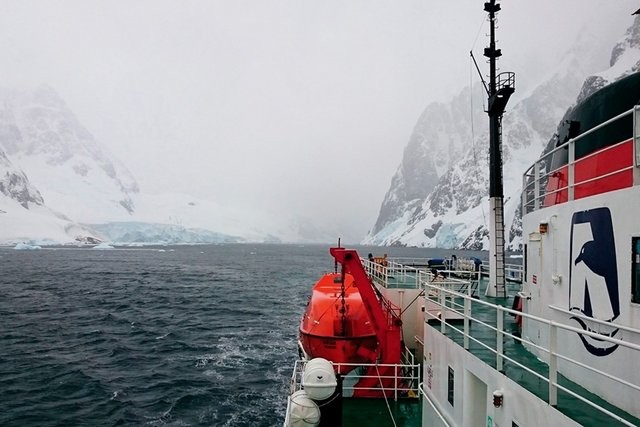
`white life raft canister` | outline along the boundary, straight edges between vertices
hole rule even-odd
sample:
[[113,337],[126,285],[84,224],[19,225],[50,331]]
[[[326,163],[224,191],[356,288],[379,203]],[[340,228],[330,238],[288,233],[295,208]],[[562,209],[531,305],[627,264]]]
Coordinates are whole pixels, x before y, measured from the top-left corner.
[[337,386],[337,382],[332,363],[323,358],[315,358],[306,363],[303,371],[302,380],[302,385],[308,396],[315,401],[320,401],[325,400],[332,396]]
[[305,390],[298,390],[290,396],[290,401],[288,419],[288,427],[317,427],[320,422],[321,413],[319,408],[315,402],[309,398]]

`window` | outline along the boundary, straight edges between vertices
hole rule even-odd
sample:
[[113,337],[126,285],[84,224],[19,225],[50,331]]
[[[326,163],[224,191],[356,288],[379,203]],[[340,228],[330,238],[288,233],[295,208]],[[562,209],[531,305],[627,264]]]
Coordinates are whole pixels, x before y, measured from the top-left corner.
[[632,240],[632,302],[636,303],[640,303],[640,237],[633,237]]
[[448,393],[448,400],[449,402],[453,407],[454,403],[454,372],[453,368],[449,366],[448,369],[448,385],[447,389]]

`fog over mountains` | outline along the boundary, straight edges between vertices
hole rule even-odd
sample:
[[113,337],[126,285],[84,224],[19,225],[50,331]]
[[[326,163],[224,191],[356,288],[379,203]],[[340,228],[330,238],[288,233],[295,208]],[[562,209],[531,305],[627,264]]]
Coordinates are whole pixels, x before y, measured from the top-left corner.
[[[394,245],[470,249],[488,249],[488,226],[489,216],[488,193],[489,176],[488,155],[488,120],[481,107],[486,96],[481,86],[477,85],[473,91],[466,88],[448,104],[436,103],[429,105],[422,114],[405,149],[402,163],[395,174],[381,207],[377,221],[363,243],[381,245]],[[510,249],[517,250],[521,244],[521,227],[519,208],[523,172],[537,159],[552,138],[559,122],[569,107],[608,83],[640,68],[640,18],[636,18],[624,37],[612,47],[592,31],[584,31],[549,77],[528,93],[518,95],[516,75],[516,94],[508,107],[503,120],[503,159],[505,206],[505,229],[509,231],[508,240]],[[603,61],[605,54],[609,59],[608,63]],[[470,104],[476,106],[471,113]]]
[[[174,189],[185,187],[223,189],[222,193],[235,193],[234,179],[206,180],[207,173],[189,174],[183,169],[150,165],[147,171],[130,170],[131,157],[118,159],[106,149],[114,143],[97,138],[53,86],[43,84],[27,91],[0,87],[0,244],[30,243],[90,243],[100,241],[129,243],[314,242],[335,242],[337,218],[352,218],[351,224],[363,215],[322,192],[328,189],[334,195],[349,196],[354,206],[364,197],[371,201],[369,184],[352,165],[364,159],[360,149],[350,145],[347,137],[330,162],[320,156],[329,150],[320,142],[313,143],[315,116],[302,108],[295,113],[302,131],[292,144],[276,149],[279,139],[264,144],[259,153],[248,152],[243,158],[258,166],[245,184],[259,191],[261,200],[247,200],[241,208],[205,189],[196,197]],[[482,109],[486,98],[480,85],[465,88],[449,101],[428,104],[414,128],[375,223],[363,243],[381,245],[402,245],[453,248],[487,248],[488,211],[488,120]],[[587,27],[565,55],[538,85],[526,92],[516,90],[503,121],[506,225],[512,249],[520,243],[518,208],[522,172],[536,159],[550,140],[561,117],[571,105],[594,90],[638,67],[639,19],[618,43],[600,35],[598,26]],[[152,132],[136,150],[144,149],[151,160],[164,143],[180,146],[185,135],[179,133],[159,143]],[[234,170],[238,164],[213,158],[211,149],[199,162],[213,169]],[[318,175],[310,166],[332,172],[331,179],[313,188],[307,175]],[[265,119],[268,125],[252,129],[231,121],[218,120],[263,139],[262,130],[277,126]],[[139,183],[155,179],[159,182],[174,182],[182,185],[151,192]],[[278,186],[273,179],[262,182],[259,176],[275,172],[279,180],[296,185]],[[288,152],[304,153],[305,162],[293,165],[286,156]],[[243,152],[247,147],[240,141],[221,148]],[[336,139],[331,133],[315,135],[317,141]],[[314,217],[295,211],[301,206],[316,213]],[[262,166],[260,153],[273,159]],[[343,117],[346,123],[353,111],[345,108]],[[104,117],[107,124],[117,126],[114,117]],[[386,144],[370,151],[386,152]],[[161,104],[171,113],[173,104]]]
[[[127,244],[136,243],[215,243],[232,242],[329,241],[333,239],[318,224],[299,218],[282,218],[277,222],[259,209],[247,210],[176,192],[150,193],[142,192],[132,173],[106,150],[82,124],[53,87],[42,85],[32,91],[0,90],[0,225],[0,244],[31,242],[39,244],[88,243],[103,241]],[[157,174],[173,174],[170,169]]]
[[[0,243],[9,244],[26,241],[41,243],[93,242],[100,240],[124,242],[169,243],[211,243],[245,240],[240,237],[214,233],[205,229],[191,230],[183,221],[194,227],[199,226],[197,216],[207,216],[216,222],[216,207],[182,195],[142,195],[135,179],[125,166],[111,156],[81,123],[52,87],[43,85],[30,92],[3,89],[0,93],[0,222]],[[264,235],[257,232],[251,235],[244,226],[245,235],[258,240],[265,239]],[[209,224],[234,230],[231,224],[222,222]]]

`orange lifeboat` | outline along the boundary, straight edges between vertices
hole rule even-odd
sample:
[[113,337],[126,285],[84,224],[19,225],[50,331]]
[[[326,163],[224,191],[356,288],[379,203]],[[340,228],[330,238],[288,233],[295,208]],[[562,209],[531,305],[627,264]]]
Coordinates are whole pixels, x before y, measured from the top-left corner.
[[[331,273],[323,275],[312,289],[312,294],[301,322],[300,329],[300,341],[305,352],[312,358],[321,357],[336,363],[362,364],[375,362],[377,345],[375,330],[359,292],[355,285],[353,276],[349,274],[344,274],[344,285],[341,273]],[[343,375],[357,366],[350,366],[339,369]]]

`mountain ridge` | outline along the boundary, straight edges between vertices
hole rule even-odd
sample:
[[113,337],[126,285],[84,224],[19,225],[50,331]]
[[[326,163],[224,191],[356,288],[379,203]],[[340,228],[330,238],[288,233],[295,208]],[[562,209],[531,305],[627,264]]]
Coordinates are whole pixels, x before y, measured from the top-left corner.
[[[413,155],[414,151],[430,153],[443,137],[436,132],[423,136],[419,148],[412,138],[405,149],[403,161],[393,178],[372,231],[364,239],[362,244],[415,246],[457,249],[488,249],[488,131],[482,128],[473,138],[466,137],[469,146],[438,179],[437,185],[427,191],[428,195],[410,199],[406,197],[404,176],[415,172],[409,167],[430,168],[429,160],[413,166],[404,159],[421,159],[420,153]],[[583,32],[549,78],[519,98],[515,97],[513,105],[505,114],[503,122],[503,161],[505,197],[505,228],[508,232],[508,248],[517,251],[521,244],[521,222],[519,210],[522,173],[551,142],[558,123],[568,109],[586,95],[612,79],[639,67],[637,62],[640,19],[636,18],[633,24],[619,42],[607,48],[610,60],[608,69],[600,73],[595,72],[607,66],[591,58],[607,58],[603,52],[591,54],[594,48],[602,44],[593,33]],[[428,120],[441,122],[446,115],[431,112],[438,104],[431,104],[420,117],[417,127],[429,130],[429,125],[422,124],[430,111]],[[431,124],[442,128],[452,127],[456,122]],[[461,116],[458,122],[463,129],[468,128]],[[457,148],[464,141],[463,137],[453,143]],[[460,92],[459,98],[470,91],[468,87]],[[457,104],[455,98],[450,105]]]

